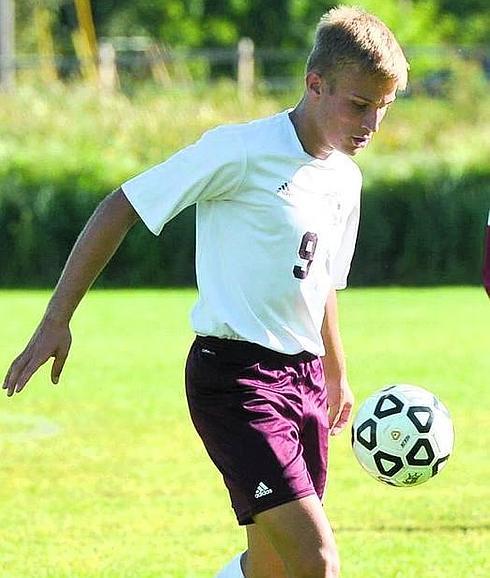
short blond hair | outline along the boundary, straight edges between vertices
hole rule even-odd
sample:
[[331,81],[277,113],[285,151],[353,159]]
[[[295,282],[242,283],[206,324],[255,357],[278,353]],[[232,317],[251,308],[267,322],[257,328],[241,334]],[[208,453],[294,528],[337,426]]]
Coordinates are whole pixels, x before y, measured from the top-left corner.
[[307,72],[315,71],[323,75],[336,73],[346,67],[356,65],[363,71],[396,80],[399,89],[405,89],[407,84],[409,66],[403,52],[394,35],[384,23],[377,17],[359,8],[344,6],[340,6],[330,10],[322,16],[317,28],[314,45],[307,61]]

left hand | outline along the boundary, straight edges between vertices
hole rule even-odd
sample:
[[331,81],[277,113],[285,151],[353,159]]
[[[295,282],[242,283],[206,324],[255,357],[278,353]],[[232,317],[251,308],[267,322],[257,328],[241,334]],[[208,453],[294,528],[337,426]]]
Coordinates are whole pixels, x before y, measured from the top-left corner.
[[327,380],[328,401],[329,407],[328,414],[330,430],[330,435],[334,436],[342,432],[349,420],[352,413],[354,402],[354,396],[346,378],[341,378],[337,380]]

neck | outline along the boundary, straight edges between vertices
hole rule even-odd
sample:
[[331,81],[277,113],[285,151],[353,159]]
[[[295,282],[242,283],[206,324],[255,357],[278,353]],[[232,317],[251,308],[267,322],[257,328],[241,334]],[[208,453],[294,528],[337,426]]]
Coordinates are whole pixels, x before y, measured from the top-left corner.
[[314,157],[320,159],[326,159],[335,149],[331,146],[322,142],[322,138],[315,128],[315,124],[311,120],[307,104],[303,98],[289,114],[290,119],[294,127],[299,140],[305,152]]

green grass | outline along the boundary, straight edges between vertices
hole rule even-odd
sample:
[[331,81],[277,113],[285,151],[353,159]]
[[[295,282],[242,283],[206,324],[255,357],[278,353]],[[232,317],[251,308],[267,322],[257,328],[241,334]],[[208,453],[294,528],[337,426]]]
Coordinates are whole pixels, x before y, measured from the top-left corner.
[[[60,386],[48,384],[48,368],[43,368],[21,395],[0,401],[0,574],[1,578],[210,578],[222,563],[244,546],[244,532],[237,527],[219,477],[204,452],[188,418],[182,382],[186,352],[192,338],[187,315],[195,296],[193,291],[144,291],[92,292],[80,307],[73,324],[74,344]],[[456,450],[442,475],[419,488],[399,489],[381,485],[365,474],[353,459],[347,433],[332,441],[330,480],[326,508],[336,531],[346,578],[482,578],[490,576],[490,498],[488,444],[490,359],[488,353],[489,301],[479,288],[389,289],[349,290],[340,296],[342,325],[352,384],[359,400],[385,384],[397,382],[417,383],[433,390],[450,407],[456,427]],[[48,292],[0,292],[0,366],[2,373],[27,340],[48,299]],[[52,436],[40,418],[50,421],[60,429]]]

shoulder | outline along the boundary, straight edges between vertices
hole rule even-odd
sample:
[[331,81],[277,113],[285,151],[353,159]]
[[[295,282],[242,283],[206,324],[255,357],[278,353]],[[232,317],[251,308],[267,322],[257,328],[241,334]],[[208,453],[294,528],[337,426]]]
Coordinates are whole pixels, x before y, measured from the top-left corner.
[[192,145],[188,149],[193,158],[202,159],[210,168],[215,167],[232,167],[242,166],[246,161],[246,151],[240,125],[232,124],[228,125],[221,125],[210,129],[203,133],[201,137]]
[[241,143],[240,134],[240,125],[231,124],[229,125],[220,125],[204,132],[198,142],[206,144],[207,146],[222,147],[226,150],[229,150],[229,147],[235,148],[239,147]]
[[258,166],[262,167],[279,162],[296,162],[304,160],[304,153],[299,151],[291,134],[290,123],[286,111],[271,116],[242,123],[221,125],[209,131],[203,135],[205,149],[209,150],[211,155],[218,155],[223,159],[240,159],[244,178]]
[[352,186],[360,189],[362,185],[362,173],[358,165],[352,158],[345,154],[338,151],[336,151],[336,164],[338,168],[349,181]]
[[254,149],[269,150],[283,147],[287,143],[289,139],[287,119],[287,111],[270,116],[241,123],[222,125],[205,133],[207,138],[220,140],[227,143],[238,143],[248,151],[253,151]]

